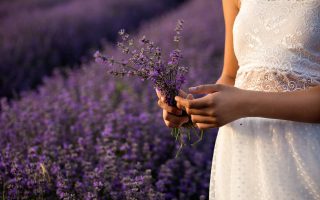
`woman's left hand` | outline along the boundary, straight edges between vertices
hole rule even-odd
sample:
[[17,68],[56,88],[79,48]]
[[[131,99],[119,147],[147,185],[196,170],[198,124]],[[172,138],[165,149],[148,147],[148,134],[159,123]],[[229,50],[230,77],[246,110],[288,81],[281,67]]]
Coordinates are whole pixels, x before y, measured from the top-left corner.
[[205,129],[223,126],[224,125],[239,118],[244,117],[244,110],[246,94],[245,90],[240,89],[235,87],[221,84],[210,84],[206,85],[202,85],[195,87],[189,88],[189,92],[193,94],[207,94],[206,96],[196,99],[186,99],[176,96],[175,99],[177,102],[177,107],[186,111],[191,117],[192,121],[196,124],[199,129]]

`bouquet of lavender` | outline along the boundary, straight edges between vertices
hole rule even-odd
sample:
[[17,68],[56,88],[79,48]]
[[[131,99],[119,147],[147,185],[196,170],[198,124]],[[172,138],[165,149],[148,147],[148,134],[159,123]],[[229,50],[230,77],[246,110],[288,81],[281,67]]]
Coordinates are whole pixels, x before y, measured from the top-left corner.
[[[154,42],[150,41],[144,35],[140,40],[140,45],[138,46],[135,42],[123,29],[119,31],[119,35],[123,41],[117,43],[118,48],[125,54],[127,59],[117,60],[112,57],[108,57],[97,51],[94,55],[96,62],[108,66],[108,73],[114,76],[122,77],[127,76],[134,76],[139,77],[143,80],[148,80],[152,81],[154,87],[162,93],[165,97],[165,101],[168,105],[176,107],[176,102],[173,97],[177,96],[182,85],[185,81],[185,75],[188,71],[189,67],[181,65],[182,54],[179,45],[181,38],[181,32],[183,28],[183,20],[178,20],[175,30],[174,41],[176,48],[170,53],[168,61],[163,58],[160,47],[155,46]],[[180,128],[173,128],[171,133],[179,142],[180,146],[176,156],[178,155],[185,143],[185,137],[186,135],[190,142],[191,139],[190,134],[191,130],[196,130],[190,119],[189,122],[185,124]],[[199,135],[197,131],[193,131],[199,139],[191,145],[193,145],[201,141],[203,134],[202,130]]]

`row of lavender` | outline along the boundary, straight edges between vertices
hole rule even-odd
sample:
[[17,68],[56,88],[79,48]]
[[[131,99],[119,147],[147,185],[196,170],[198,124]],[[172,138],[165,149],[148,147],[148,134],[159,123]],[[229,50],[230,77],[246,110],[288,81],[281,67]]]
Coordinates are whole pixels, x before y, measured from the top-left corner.
[[117,30],[123,27],[129,30],[133,30],[143,21],[166,11],[184,1],[185,0],[167,0],[163,1],[151,0],[93,0],[89,1],[81,0],[64,0],[56,1],[46,0],[41,2],[38,0],[33,1],[5,3],[0,4],[0,80],[0,96],[10,96],[22,90],[27,90],[36,86],[41,80],[44,75],[50,74],[54,67],[72,65],[76,65],[90,52],[90,48],[99,46],[103,37],[108,41],[114,40],[116,36]]
[[11,16],[18,13],[33,11],[39,9],[43,9],[50,8],[53,6],[55,6],[68,1],[74,1],[72,0],[30,0],[26,1],[22,0],[2,0],[0,3],[0,20],[2,20],[7,17]]
[[[160,109],[156,105],[155,91],[139,80],[116,80],[106,75],[105,69],[95,64],[91,64],[74,71],[68,70],[68,80],[58,73],[52,78],[46,80],[38,92],[26,93],[20,101],[14,101],[9,105],[4,98],[1,102],[0,129],[0,145],[1,149],[0,160],[0,194],[5,199],[158,199],[207,199],[210,176],[211,160],[216,130],[207,131],[201,144],[195,148],[187,147],[176,160],[175,154],[178,147],[170,134],[170,129],[166,128],[162,122]],[[157,41],[167,55],[171,49],[173,29],[178,18],[185,20],[185,29],[183,33],[182,47],[186,63],[192,66],[188,78],[188,85],[212,82],[217,78],[222,63],[223,43],[223,18],[219,1],[205,0],[193,0],[176,11],[143,27],[138,37],[144,34]],[[106,53],[117,54],[114,49],[106,46]]]

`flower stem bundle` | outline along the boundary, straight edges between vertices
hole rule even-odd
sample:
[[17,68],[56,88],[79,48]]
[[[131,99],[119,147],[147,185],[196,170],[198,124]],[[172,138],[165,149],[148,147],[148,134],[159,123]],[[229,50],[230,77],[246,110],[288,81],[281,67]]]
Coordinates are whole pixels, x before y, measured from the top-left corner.
[[[183,20],[178,20],[175,30],[175,33],[173,41],[175,45],[175,49],[170,52],[168,60],[164,60],[160,47],[156,46],[154,42],[149,40],[144,36],[140,39],[138,43],[133,39],[131,39],[129,34],[124,31],[123,29],[119,31],[119,35],[122,41],[116,44],[121,51],[127,59],[117,60],[110,56],[106,56],[97,51],[94,55],[96,62],[108,66],[108,73],[114,76],[121,77],[127,76],[132,77],[138,77],[142,80],[148,80],[152,82],[154,87],[164,95],[166,103],[171,106],[176,107],[176,103],[174,97],[179,95],[179,91],[183,83],[185,83],[185,75],[188,71],[190,67],[182,65],[182,52],[180,47],[181,33],[183,29]],[[176,155],[177,157],[185,143],[184,135],[191,141],[190,131],[195,132],[199,139],[194,144],[198,142],[202,139],[203,131],[199,135],[190,119],[189,122],[178,128],[173,128],[171,133],[180,144],[179,149]],[[183,115],[187,115],[185,111]]]

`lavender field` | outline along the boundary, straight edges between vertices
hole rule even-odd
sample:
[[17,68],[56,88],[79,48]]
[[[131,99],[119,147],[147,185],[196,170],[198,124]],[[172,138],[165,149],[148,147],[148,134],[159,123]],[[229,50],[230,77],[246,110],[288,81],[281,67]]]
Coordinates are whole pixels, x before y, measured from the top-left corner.
[[[187,200],[208,199],[211,162],[215,139],[217,130],[206,130],[203,140],[195,147],[187,146],[181,153],[179,157],[175,158],[178,145],[163,122],[161,109],[157,106],[157,97],[153,88],[148,84],[137,79],[118,79],[105,74],[105,68],[93,62],[84,62],[78,68],[67,68],[63,71],[55,70],[52,76],[43,78],[43,84],[35,90],[22,92],[19,99],[2,98],[0,106],[0,199],[93,199],[138,200],[143,199],[158,200]],[[143,24],[135,33],[134,38],[146,35],[162,47],[163,53],[168,54],[172,49],[173,30],[178,19],[184,19],[185,23],[181,48],[183,52],[185,64],[190,66],[190,70],[186,78],[187,82],[182,89],[197,84],[214,82],[218,78],[222,67],[224,36],[223,16],[220,0],[190,0],[176,8]],[[8,59],[0,60],[0,64],[8,75],[0,81],[2,88],[13,87],[4,84],[6,78],[16,80],[18,85],[24,83],[29,87],[34,76],[43,77],[44,71],[68,63],[54,61],[60,56],[52,58],[53,62],[49,62],[51,56],[60,54],[80,63],[82,54],[76,51],[91,52],[93,45],[83,45],[87,37],[101,40],[105,35],[104,29],[113,33],[119,28],[132,26],[132,30],[137,26],[127,10],[123,10],[122,18],[110,19],[109,24],[98,20],[95,15],[112,12],[109,7],[100,6],[97,12],[89,12],[89,20],[81,23],[72,17],[70,24],[76,27],[70,37],[59,36],[62,46],[56,49],[51,48],[52,37],[45,35],[37,35],[48,41],[48,46],[39,47],[39,52],[48,55],[43,57],[36,54],[28,44],[19,49],[19,54],[11,54],[4,42],[0,45]],[[140,0],[131,0],[127,4],[139,8],[140,21],[164,8],[172,5]],[[103,45],[105,55],[120,56],[118,50],[113,47],[111,37],[106,37],[108,41]],[[35,13],[43,13],[44,19],[51,14],[42,10],[49,8],[50,0],[46,0],[49,4],[39,4],[32,7]],[[58,9],[60,4],[78,4],[84,0],[62,0],[50,5]],[[15,13],[0,15],[0,23],[4,24],[6,20],[10,20],[19,15]],[[9,65],[10,62],[18,62],[20,58],[28,60],[28,67],[20,68],[20,64]],[[25,29],[26,33],[19,32],[27,44],[34,34]],[[81,26],[85,23],[90,27],[89,35],[82,36]],[[53,26],[62,26],[66,18],[61,14]],[[6,32],[10,35],[9,29],[0,29],[0,35]],[[96,0],[98,6],[110,1]],[[69,54],[64,54],[62,50],[66,47]],[[144,10],[151,13],[145,15],[140,13]],[[8,40],[7,45],[16,50]],[[16,36],[10,36],[14,41]],[[95,6],[91,3],[86,6]],[[48,27],[43,30],[50,31]],[[31,55],[26,57],[18,55]],[[21,30],[21,26],[15,26]]]
[[88,59],[88,54],[95,48],[104,43],[113,42],[116,38],[117,31],[121,28],[125,28],[130,31],[134,31],[140,24],[151,18],[166,12],[185,1],[183,0],[164,0],[160,1],[152,0],[92,0],[88,1],[82,0],[33,0],[31,1],[15,0],[12,2],[8,1],[0,2],[0,92],[0,96],[15,97],[19,96],[19,92],[35,88],[41,81],[43,75],[50,75],[54,68],[59,67],[74,67],[83,61]]

